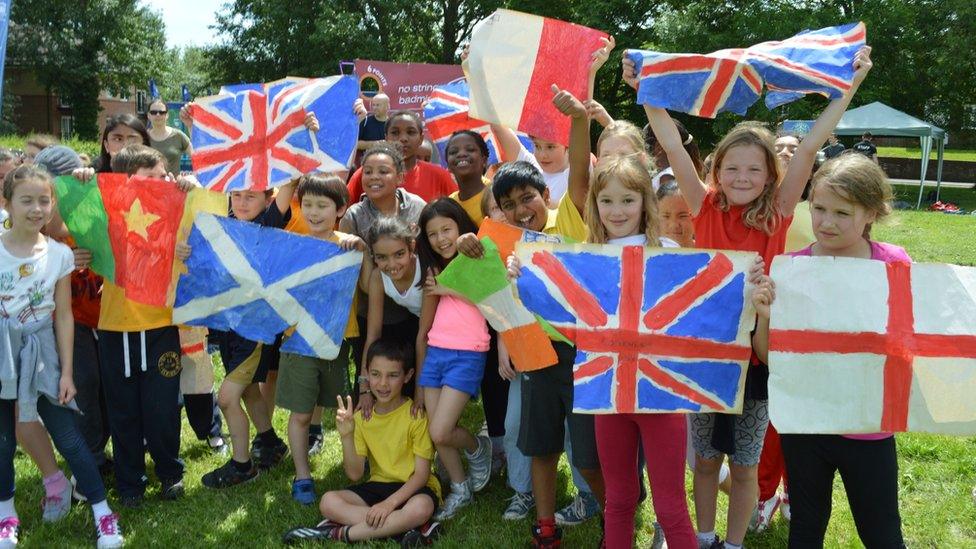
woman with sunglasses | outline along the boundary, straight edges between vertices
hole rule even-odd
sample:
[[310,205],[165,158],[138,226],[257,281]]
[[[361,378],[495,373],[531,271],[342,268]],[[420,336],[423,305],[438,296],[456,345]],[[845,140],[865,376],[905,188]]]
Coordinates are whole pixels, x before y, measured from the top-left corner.
[[149,105],[148,118],[150,123],[149,134],[152,147],[160,152],[166,157],[167,173],[180,174],[180,157],[185,153],[190,154],[192,150],[189,137],[180,130],[167,126],[167,120],[168,110],[167,106],[162,100],[157,98]]

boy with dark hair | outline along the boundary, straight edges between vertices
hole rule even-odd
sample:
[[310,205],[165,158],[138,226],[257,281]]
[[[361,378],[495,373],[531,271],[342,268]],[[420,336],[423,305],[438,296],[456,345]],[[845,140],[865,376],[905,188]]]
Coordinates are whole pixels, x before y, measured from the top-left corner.
[[871,132],[864,132],[862,135],[862,140],[854,145],[851,150],[872,159],[877,164],[878,162],[877,149],[873,142],[873,136]]
[[285,543],[296,543],[306,540],[329,540],[349,543],[372,539],[380,539],[403,534],[401,544],[407,547],[427,545],[440,530],[440,523],[430,522],[440,498],[440,485],[431,470],[434,448],[430,438],[426,416],[413,417],[411,413],[412,399],[402,396],[402,389],[413,374],[414,353],[410,346],[391,339],[379,339],[370,346],[366,358],[368,375],[375,402],[370,420],[365,422],[361,412],[354,412],[351,396],[337,398],[336,427],[342,443],[344,471],[354,483],[364,477],[367,458],[370,465],[369,481],[326,493],[321,499],[320,509],[325,519],[315,527],[294,529],[284,534]]
[[[349,358],[349,338],[358,336],[354,305],[350,310],[345,336],[336,359],[328,360],[282,352],[275,400],[277,405],[291,412],[288,424],[288,437],[296,472],[292,487],[292,497],[301,504],[311,505],[316,499],[309,461],[309,432],[316,407],[333,407],[336,398],[349,393],[350,385],[348,374]],[[348,201],[348,193],[344,182],[338,177],[321,174],[308,174],[298,179],[297,194],[310,236],[332,242],[346,249],[365,249],[365,244],[359,237],[334,231],[337,221],[345,212]]]
[[[262,397],[258,383],[264,381],[272,364],[278,365],[278,344],[267,345],[246,339],[235,332],[210,329],[210,341],[217,343],[226,374],[218,392],[218,402],[230,432],[232,456],[228,462],[203,476],[200,483],[210,488],[224,488],[252,480],[258,475],[258,471],[269,469],[279,463],[288,452],[287,444],[275,433],[271,420],[271,412]],[[242,190],[230,192],[231,217],[269,227],[284,228],[291,216],[290,202],[297,183],[293,181],[281,187],[273,200],[271,191]],[[249,423],[254,424],[257,433],[249,448]],[[242,400],[247,409],[247,414],[241,405]]]
[[[577,349],[568,343],[553,340],[552,344],[559,361],[550,367],[522,374],[521,419],[517,446],[526,455],[531,457],[532,489],[536,504],[537,520],[532,529],[533,547],[560,547],[561,531],[556,525],[555,496],[558,460],[565,447],[565,428],[568,424],[572,461],[586,481],[598,502],[603,502],[603,483],[596,446],[593,416],[573,413],[573,368]],[[502,166],[496,174],[491,187],[494,196],[508,223],[527,230],[560,236],[572,241],[585,241],[587,231],[582,215],[589,183],[589,159],[579,155],[582,162],[570,155],[571,166],[567,193],[559,200],[557,210],[548,209],[549,191],[540,171],[526,161],[516,161]],[[475,234],[460,235],[457,244],[458,251],[471,257],[482,257],[483,247]],[[571,146],[586,147],[586,143],[573,141],[588,131],[589,120],[584,113],[572,115]],[[567,99],[567,92],[559,92],[553,100],[558,109]]]

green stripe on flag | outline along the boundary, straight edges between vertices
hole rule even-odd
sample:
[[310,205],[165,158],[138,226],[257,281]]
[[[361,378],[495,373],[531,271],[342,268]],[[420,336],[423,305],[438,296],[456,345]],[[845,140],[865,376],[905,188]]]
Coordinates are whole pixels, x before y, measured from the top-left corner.
[[479,259],[474,259],[459,253],[441,274],[437,276],[437,282],[459,293],[474,303],[478,303],[503,288],[509,285],[506,268],[499,254],[498,248],[490,238],[485,237],[481,239],[485,254]]
[[62,176],[55,179],[58,208],[61,216],[75,241],[77,247],[89,250],[92,254],[91,270],[111,281],[115,281],[115,260],[108,232],[108,219],[96,176],[90,181],[84,183],[72,176]]

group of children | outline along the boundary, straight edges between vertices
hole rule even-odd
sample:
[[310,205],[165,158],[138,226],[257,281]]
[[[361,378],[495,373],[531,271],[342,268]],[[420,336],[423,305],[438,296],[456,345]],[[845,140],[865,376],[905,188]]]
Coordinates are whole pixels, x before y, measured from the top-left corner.
[[[610,119],[599,104],[554,88],[553,104],[571,120],[570,146],[535,139],[536,155],[527,152],[511,129],[494,127],[504,164],[489,167],[486,141],[475,131],[458,131],[445,146],[447,170],[417,158],[425,129],[419,115],[404,110],[387,114],[384,142],[369,147],[351,178],[310,173],[273,192],[233,191],[228,198],[232,217],[366,251],[339,357],[326,360],[291,354],[227,331],[209,331],[227,372],[215,396],[210,386],[181,392],[181,329],[172,323],[172,310],[130,301],[121,288],[90,273],[91,252],[74,248],[56,208],[52,175],[72,174],[87,182],[94,173],[68,161],[16,168],[5,177],[3,195],[9,219],[1,237],[0,380],[0,546],[16,545],[19,524],[13,502],[14,431],[34,431],[18,438],[42,471],[46,490],[45,519],[64,516],[73,485],[93,507],[99,548],[122,545],[118,516],[108,508],[100,466],[109,462],[122,506],[138,507],[146,490],[145,451],[153,458],[163,500],[183,496],[183,463],[179,457],[181,401],[197,436],[222,449],[219,407],[231,437],[229,461],[201,478],[203,486],[221,490],[250,480],[291,453],[296,471],[291,494],[298,503],[319,505],[324,521],[286,532],[285,542],[319,538],[345,542],[398,536],[406,546],[430,544],[445,521],[471,502],[503,461],[513,494],[502,518],[520,520],[536,509],[530,537],[535,547],[559,547],[562,526],[601,516],[604,547],[632,547],[645,463],[656,523],[670,548],[741,548],[747,529],[769,520],[757,479],[762,462],[777,463],[789,479],[789,494],[775,500],[790,507],[790,547],[822,546],[830,511],[833,475],[841,472],[861,540],[869,547],[902,547],[893,436],[781,435],[767,428],[766,362],[770,308],[776,291],[767,269],[797,229],[809,236],[793,253],[910,262],[901,248],[869,240],[870,226],[890,212],[890,189],[880,168],[860,155],[841,155],[813,171],[817,151],[836,125],[871,65],[868,47],[856,58],[851,91],[827,106],[806,138],[777,141],[762,125],[744,122],[718,143],[707,172],[693,138],[662,109],[647,107],[648,128]],[[475,233],[486,218],[571,241],[617,246],[690,247],[758,252],[760,259],[749,275],[758,316],[742,414],[578,414],[573,411],[573,369],[577,349],[569,342],[552,340],[558,363],[538,371],[516,372],[502,343],[475,305],[438,283],[436,278],[458,254],[479,257],[485,252]],[[125,115],[111,119],[104,132],[99,170],[171,180],[184,192],[195,187],[192,177],[172,177],[139,120]],[[321,441],[321,408],[334,408],[344,470],[354,485],[317,496],[308,456]],[[556,510],[557,463],[566,450],[580,494],[568,508]],[[469,401],[480,396],[487,426],[474,434],[458,423]],[[74,482],[47,464],[44,428],[68,463]],[[725,541],[714,533],[719,487],[730,493]],[[286,443],[275,432],[271,421],[275,404],[290,412]],[[694,472],[695,524],[690,518],[685,489],[686,462]],[[589,121],[604,124],[592,162]],[[606,61],[613,46],[611,41],[595,54],[591,75]],[[623,79],[636,86],[633,63],[623,60]],[[506,259],[511,280],[521,275],[515,255]],[[107,436],[112,436],[114,464],[103,455]],[[194,251],[181,242],[176,257],[185,261]],[[794,213],[803,211],[810,221],[798,228]],[[435,462],[447,481],[442,488],[432,469]],[[86,376],[96,382],[76,387],[73,380]],[[670,170],[656,175],[655,158]]]

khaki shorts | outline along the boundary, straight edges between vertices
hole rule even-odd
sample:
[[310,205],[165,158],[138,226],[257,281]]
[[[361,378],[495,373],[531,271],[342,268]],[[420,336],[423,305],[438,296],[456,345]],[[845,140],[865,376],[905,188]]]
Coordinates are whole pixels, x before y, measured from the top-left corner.
[[338,357],[333,360],[328,360],[288,353],[281,353],[280,365],[277,382],[276,397],[276,405],[295,413],[310,414],[316,406],[335,408],[337,404],[336,397],[350,394],[351,386],[349,375],[349,343],[343,340]]

